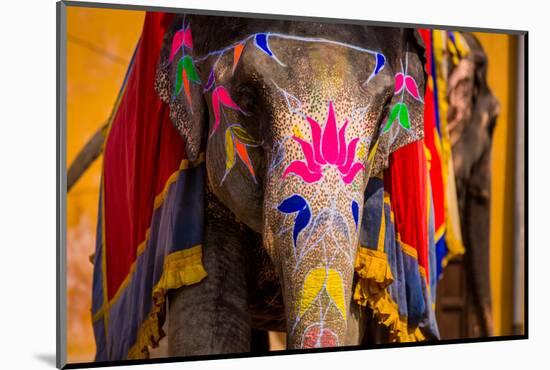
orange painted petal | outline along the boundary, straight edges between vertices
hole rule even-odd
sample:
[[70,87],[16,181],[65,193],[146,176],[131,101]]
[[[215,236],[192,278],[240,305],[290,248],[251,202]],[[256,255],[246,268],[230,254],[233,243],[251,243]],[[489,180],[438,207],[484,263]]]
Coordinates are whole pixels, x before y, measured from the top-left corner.
[[183,80],[185,93],[190,107],[192,103],[192,101],[189,86],[189,81],[187,77],[187,74],[185,70],[183,70]]
[[243,50],[244,49],[244,45],[242,44],[238,44],[238,45],[234,47],[234,56],[232,72],[233,74],[239,61]]
[[239,157],[247,167],[250,172],[255,180],[255,175],[253,167],[250,159],[247,152],[246,145],[245,145],[238,140],[234,140],[237,153]]

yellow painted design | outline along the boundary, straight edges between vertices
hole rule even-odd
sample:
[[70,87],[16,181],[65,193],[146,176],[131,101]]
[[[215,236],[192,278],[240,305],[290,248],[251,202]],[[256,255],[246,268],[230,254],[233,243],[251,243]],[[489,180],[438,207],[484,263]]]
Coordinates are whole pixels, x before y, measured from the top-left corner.
[[226,171],[232,169],[235,163],[236,159],[232,134],[230,128],[228,128],[225,133],[225,141],[226,163]]
[[309,271],[304,281],[302,293],[300,300],[300,304],[299,317],[301,317],[308,309],[324,287],[327,293],[343,316],[344,320],[346,320],[346,312],[343,282],[342,278],[339,272],[333,269],[327,269],[323,267],[319,267]]
[[359,145],[359,147],[356,153],[357,158],[359,159],[363,159],[366,155],[366,145],[362,142],[360,142]]
[[342,278],[340,273],[333,269],[328,269],[328,273],[326,285],[326,289],[328,294],[331,298],[343,317],[346,321],[346,311],[344,290],[344,286]]
[[308,273],[306,277],[303,285],[302,294],[300,300],[300,306],[299,317],[301,317],[310,306],[315,298],[317,297],[321,290],[323,286],[326,276],[326,272],[324,268],[315,268]]
[[294,136],[295,136],[301,139],[304,139],[304,136],[300,129],[298,125],[294,124],[296,125],[293,125],[292,129]]

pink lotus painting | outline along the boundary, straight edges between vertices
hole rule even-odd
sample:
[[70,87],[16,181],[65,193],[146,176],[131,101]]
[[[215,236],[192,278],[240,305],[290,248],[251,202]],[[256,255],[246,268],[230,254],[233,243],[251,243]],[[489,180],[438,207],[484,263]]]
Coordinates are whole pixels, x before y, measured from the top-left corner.
[[348,124],[347,119],[338,130],[334,109],[332,102],[329,102],[327,121],[323,129],[314,119],[308,116],[306,119],[310,126],[312,139],[311,143],[294,135],[293,139],[299,143],[305,158],[305,161],[296,160],[291,162],[285,170],[281,178],[284,178],[290,174],[294,174],[300,177],[307,183],[313,183],[323,179],[323,169],[328,166],[333,166],[339,171],[342,181],[346,184],[351,184],[359,172],[365,169],[364,165],[359,162],[355,162],[356,149],[360,139],[357,136],[346,143],[346,128]]

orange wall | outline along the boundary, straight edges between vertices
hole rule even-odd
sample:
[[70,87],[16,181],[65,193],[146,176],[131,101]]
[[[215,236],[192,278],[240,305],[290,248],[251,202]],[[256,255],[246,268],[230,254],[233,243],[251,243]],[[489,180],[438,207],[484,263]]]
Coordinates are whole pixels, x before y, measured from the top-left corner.
[[[144,13],[138,11],[93,9],[89,8],[67,7],[67,162],[69,166],[77,154],[87,141],[103,124],[109,116],[125,74],[127,66],[141,31]],[[68,338],[67,349],[69,362],[93,361],[95,350],[90,314],[92,277],[92,266],[87,257],[94,252],[101,165],[101,160],[97,160],[69,192],[67,198],[68,305]]]
[[495,335],[512,335],[513,314],[514,220],[514,190],[516,109],[515,104],[517,40],[515,36],[480,33],[475,33],[488,56],[489,63],[488,70],[488,84],[500,102],[500,114],[495,127],[492,155],[491,221],[490,232],[491,284]]

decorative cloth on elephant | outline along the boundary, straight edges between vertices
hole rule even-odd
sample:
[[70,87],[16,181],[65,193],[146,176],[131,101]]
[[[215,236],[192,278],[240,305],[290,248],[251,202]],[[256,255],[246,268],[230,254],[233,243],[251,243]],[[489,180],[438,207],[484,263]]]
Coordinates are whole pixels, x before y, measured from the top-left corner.
[[436,279],[440,278],[444,268],[449,260],[464,253],[459,216],[453,163],[447,118],[447,91],[448,69],[449,63],[457,64],[460,58],[467,56],[469,52],[467,44],[462,40],[462,36],[457,32],[437,30],[421,29],[419,30],[426,47],[426,69],[428,73],[425,94],[425,112],[424,117],[426,150],[429,158],[429,167],[434,205],[436,256]]
[[194,162],[186,159],[185,146],[170,119],[168,106],[159,99],[154,89],[156,67],[165,30],[173,15],[160,13],[147,13],[142,34],[114,109],[111,115],[108,134],[104,146],[104,158],[95,255],[92,309],[96,348],[96,361],[117,360],[148,357],[147,346],[154,346],[164,334],[161,329],[164,318],[165,291],[198,282],[206,276],[201,259],[205,168],[203,155],[198,155]]
[[[373,311],[377,320],[384,325],[388,327],[391,341],[398,342],[408,342],[424,340],[424,336],[418,326],[422,314],[425,310],[417,259],[410,255],[405,253],[395,233],[394,216],[389,195],[384,189],[382,174],[370,179],[366,190],[361,227],[359,238],[360,243],[357,254],[355,266],[359,279],[354,292],[354,298],[357,303],[363,306],[369,306]],[[409,309],[412,315],[409,321]]]
[[[395,215],[395,229],[405,253],[418,258],[418,270],[422,278],[420,279],[425,306],[419,325],[427,338],[440,338],[434,311],[435,297],[431,291],[435,289],[435,278],[430,273],[430,260],[435,260],[435,246],[433,242],[434,220],[430,215],[432,207],[432,195],[428,171],[424,140],[420,140],[401,148],[390,156],[390,164],[384,175],[384,186],[392,201],[392,209]],[[409,318],[411,313],[409,308]]]
[[423,141],[417,141],[398,150],[390,156],[390,165],[386,171],[370,179],[366,191],[356,268],[360,279],[355,288],[354,298],[358,304],[371,307],[378,321],[389,328],[390,340],[398,342],[418,341],[439,338],[433,303],[435,302],[435,280],[430,281],[430,276],[434,274],[429,268],[435,259],[434,227],[433,208],[423,145]]

